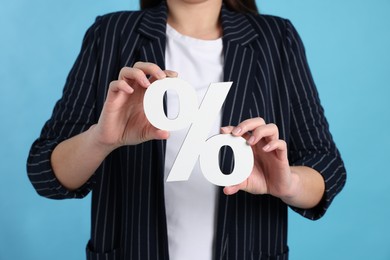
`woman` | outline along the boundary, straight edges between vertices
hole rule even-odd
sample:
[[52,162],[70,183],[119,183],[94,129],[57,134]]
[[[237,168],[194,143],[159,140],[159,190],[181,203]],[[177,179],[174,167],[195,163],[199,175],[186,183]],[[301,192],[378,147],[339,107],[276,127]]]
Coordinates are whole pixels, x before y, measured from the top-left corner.
[[[289,21],[272,16],[258,15],[254,1],[190,0],[168,0],[166,1],[141,1],[142,12],[120,12],[99,17],[86,34],[80,54],[68,77],[62,98],[56,105],[51,118],[45,125],[39,139],[33,144],[28,161],[28,169],[30,180],[41,195],[56,199],[85,197],[92,189],[92,221],[91,238],[87,247],[87,259],[246,259],[287,259],[287,205],[309,219],[320,219],[345,182],[345,168],[332,138],[307,63],[303,46],[297,33]],[[220,189],[206,182],[196,166],[187,183],[168,183],[164,181],[186,131],[169,133],[155,128],[146,120],[142,106],[144,91],[154,80],[179,76],[191,82],[201,100],[210,82],[233,81],[233,85],[211,134],[220,132],[246,138],[254,153],[255,162],[251,176],[241,184]],[[166,105],[169,116],[174,116],[179,107],[174,95],[168,93]],[[220,160],[224,172],[233,170],[232,155],[224,151]]]

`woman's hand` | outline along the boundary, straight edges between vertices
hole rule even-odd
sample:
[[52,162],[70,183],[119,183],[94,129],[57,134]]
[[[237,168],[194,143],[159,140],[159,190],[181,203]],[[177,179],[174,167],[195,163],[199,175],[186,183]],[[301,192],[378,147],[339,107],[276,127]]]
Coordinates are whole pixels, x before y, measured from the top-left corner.
[[[86,131],[70,138],[62,142],[56,146],[52,154],[51,159],[52,166],[56,176],[61,183],[69,190],[75,190],[79,188],[87,182],[102,162],[112,150],[123,145],[133,145],[153,139],[163,139],[168,138],[169,133],[155,128],[148,121],[144,113],[143,106],[143,99],[146,88],[155,80],[164,78],[167,76],[176,77],[178,73],[170,71],[163,71],[156,65],[151,63],[137,62],[133,68],[123,68],[120,72],[118,80],[111,82],[107,95],[98,123],[94,125]],[[146,75],[150,75],[149,80]]]
[[[96,137],[99,143],[106,147],[113,149],[125,145],[133,145],[154,139],[166,139],[170,134],[166,131],[160,130],[151,125],[144,114],[143,102],[144,94],[148,86],[154,81],[158,79],[162,79],[167,76],[176,77],[178,73],[171,71],[163,71],[155,64],[143,62],[137,62],[132,68],[126,67],[121,70],[119,76],[118,80],[111,82],[105,103],[99,119],[98,124],[94,126],[92,130],[96,133]],[[147,75],[151,77],[148,79]]]
[[320,173],[311,168],[303,166],[289,166],[287,154],[287,145],[285,141],[279,139],[279,132],[276,124],[266,124],[262,118],[252,118],[244,121],[235,127],[232,126],[222,127],[221,132],[225,134],[230,134],[244,137],[252,148],[254,156],[254,164],[253,169],[249,177],[243,182],[237,185],[225,187],[223,192],[227,195],[234,194],[241,190],[254,194],[269,194],[273,196],[278,197],[288,204],[294,206],[302,208],[311,208],[317,205],[323,197],[325,186],[324,181]]
[[245,181],[240,184],[224,188],[224,192],[229,195],[235,193],[239,190],[243,190],[253,194],[270,194],[277,197],[291,196],[294,191],[294,176],[291,172],[287,156],[287,146],[285,142],[279,139],[278,127],[274,124],[266,124],[262,118],[247,119],[235,127],[231,126],[222,128],[222,133],[227,134],[244,137],[252,148],[254,156],[254,166],[251,175]]

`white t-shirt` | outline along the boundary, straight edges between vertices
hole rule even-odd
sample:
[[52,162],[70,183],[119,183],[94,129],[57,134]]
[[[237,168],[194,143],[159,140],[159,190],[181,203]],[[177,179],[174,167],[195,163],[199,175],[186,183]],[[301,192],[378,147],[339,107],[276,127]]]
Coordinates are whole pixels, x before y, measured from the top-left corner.
[[[213,255],[218,187],[208,182],[201,172],[198,160],[188,181],[178,182],[165,182],[165,199],[167,218],[169,253],[171,260],[200,260],[211,260]],[[223,81],[223,60],[222,39],[212,40],[201,40],[182,35],[167,24],[167,37],[165,59],[167,69],[177,71],[180,78],[190,83],[196,90],[200,104],[210,83]],[[170,137],[167,141],[165,164],[165,181],[170,170],[189,128],[178,131],[170,132]],[[175,93],[167,92],[167,109],[169,118],[175,118],[179,112],[179,101]],[[221,124],[222,113],[221,111],[210,131],[210,136],[218,134]]]

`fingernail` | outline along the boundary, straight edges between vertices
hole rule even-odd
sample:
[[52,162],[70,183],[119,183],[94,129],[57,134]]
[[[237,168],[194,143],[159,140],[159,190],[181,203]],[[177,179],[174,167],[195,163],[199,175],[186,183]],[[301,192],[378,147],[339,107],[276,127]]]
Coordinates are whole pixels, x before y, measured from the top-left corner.
[[265,151],[268,151],[270,149],[270,145],[267,145],[263,147],[264,152]]
[[178,73],[173,71],[165,71],[166,77],[177,77],[178,75]]
[[150,84],[150,81],[149,80],[145,78],[143,81],[143,83],[147,86],[151,85]]
[[253,144],[255,141],[255,137],[253,136],[251,136],[248,141],[249,144]]
[[242,129],[238,127],[236,128],[231,132],[236,135],[240,133],[242,130]]
[[165,72],[161,71],[158,72],[158,77],[161,78],[165,78],[166,76]]

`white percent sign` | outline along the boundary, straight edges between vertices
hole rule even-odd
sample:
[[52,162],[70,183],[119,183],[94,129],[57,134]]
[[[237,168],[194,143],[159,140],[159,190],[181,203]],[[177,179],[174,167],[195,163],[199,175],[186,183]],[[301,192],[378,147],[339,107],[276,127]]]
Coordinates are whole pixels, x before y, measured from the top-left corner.
[[[199,108],[196,92],[193,87],[187,82],[178,78],[167,78],[165,79],[156,81],[150,85],[146,91],[144,98],[144,108],[145,114],[151,124],[157,128],[169,131],[173,131],[182,129],[190,125],[186,138],[182,145],[168,176],[167,181],[187,181],[199,156],[199,160],[202,173],[209,182],[219,186],[228,186],[238,184],[245,180],[250,175],[254,162],[252,148],[247,144],[245,139],[241,137],[234,137],[229,134],[220,134],[207,139],[209,131],[224,102],[233,82],[211,83]],[[163,103],[164,95],[169,90],[173,90],[177,93],[180,104],[180,108],[178,116],[174,119],[169,119],[165,114],[163,108]],[[219,166],[219,152],[222,146],[229,146],[233,151],[235,160],[234,169],[230,174],[223,174]]]

